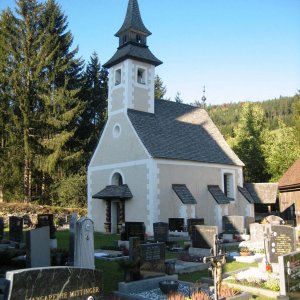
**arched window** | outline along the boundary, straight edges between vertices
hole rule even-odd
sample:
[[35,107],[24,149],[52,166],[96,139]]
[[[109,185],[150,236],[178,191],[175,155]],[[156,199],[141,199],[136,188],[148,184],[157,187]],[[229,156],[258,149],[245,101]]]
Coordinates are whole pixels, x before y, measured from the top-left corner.
[[123,185],[123,179],[121,174],[119,173],[114,173],[113,177],[112,175],[112,180],[111,184],[114,185],[119,185],[117,186]]

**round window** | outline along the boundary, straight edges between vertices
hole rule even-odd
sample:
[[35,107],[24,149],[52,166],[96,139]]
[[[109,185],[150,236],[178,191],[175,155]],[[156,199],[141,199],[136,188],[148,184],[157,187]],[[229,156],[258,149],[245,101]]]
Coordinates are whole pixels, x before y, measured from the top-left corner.
[[121,128],[119,124],[116,124],[113,129],[113,136],[116,138],[120,136],[121,132]]

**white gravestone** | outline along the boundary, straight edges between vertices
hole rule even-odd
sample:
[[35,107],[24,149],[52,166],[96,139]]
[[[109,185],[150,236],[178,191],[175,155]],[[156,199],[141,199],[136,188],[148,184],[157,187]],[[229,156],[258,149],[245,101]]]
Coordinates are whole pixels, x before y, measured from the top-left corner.
[[82,268],[95,269],[94,256],[94,228],[93,221],[83,216],[76,224],[75,235],[75,245],[74,262],[74,266]]

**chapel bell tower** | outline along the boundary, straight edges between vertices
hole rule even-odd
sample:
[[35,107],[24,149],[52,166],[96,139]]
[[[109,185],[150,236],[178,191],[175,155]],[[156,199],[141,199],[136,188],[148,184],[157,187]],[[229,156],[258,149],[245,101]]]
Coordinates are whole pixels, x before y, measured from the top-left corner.
[[108,105],[108,115],[114,114],[128,109],[128,108],[145,112],[154,113],[154,85],[155,67],[163,63],[152,54],[147,45],[147,37],[152,34],[145,26],[142,21],[137,0],[129,0],[125,19],[121,27],[115,36],[119,38],[119,46],[116,52],[110,60],[102,66],[109,69],[109,82]]

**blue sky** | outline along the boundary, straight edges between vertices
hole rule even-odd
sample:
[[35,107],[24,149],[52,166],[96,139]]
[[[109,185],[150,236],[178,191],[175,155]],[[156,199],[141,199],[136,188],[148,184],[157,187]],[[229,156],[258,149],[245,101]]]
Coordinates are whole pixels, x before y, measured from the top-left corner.
[[[202,98],[203,85],[206,86],[207,104],[217,104],[241,101],[259,101],[277,98],[281,96],[293,96],[300,88],[300,0],[139,0],[140,11],[145,25],[153,34],[147,39],[150,49],[164,64],[156,68],[156,72],[162,79],[167,88],[167,97],[173,99],[178,91],[186,104]],[[105,63],[114,53],[118,45],[118,40],[114,35],[122,25],[125,16],[128,0],[57,0],[68,17],[69,27],[74,37],[74,47],[79,45],[79,55],[87,61],[94,50],[98,53],[101,63]],[[0,0],[0,9],[10,6],[14,7],[15,0]]]

